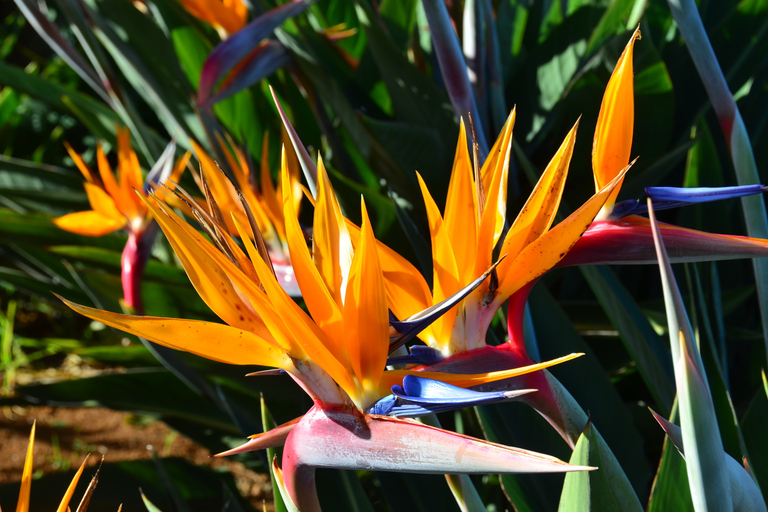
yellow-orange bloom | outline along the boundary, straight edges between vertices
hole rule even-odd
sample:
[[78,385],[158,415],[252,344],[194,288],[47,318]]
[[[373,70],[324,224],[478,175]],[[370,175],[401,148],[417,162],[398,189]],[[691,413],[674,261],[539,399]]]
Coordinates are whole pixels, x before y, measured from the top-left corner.
[[[140,233],[145,229],[151,219],[148,215],[148,210],[137,193],[143,194],[144,181],[137,156],[131,147],[129,129],[117,127],[118,165],[118,175],[116,179],[100,142],[97,147],[97,163],[98,173],[94,173],[85,163],[82,158],[69,144],[65,143],[67,150],[86,180],[85,188],[92,210],[72,213],[53,219],[54,224],[64,230],[88,236],[101,236],[123,228],[133,233]],[[186,166],[190,155],[186,154],[175,165],[170,178],[177,180]]]
[[[288,247],[297,279],[311,316],[295,303],[280,286],[259,244],[258,226],[249,220],[244,225],[234,211],[229,214],[243,244],[244,250],[228,236],[220,236],[226,228],[218,225],[209,229],[213,243],[193,228],[159,199],[146,199],[145,204],[162,228],[201,297],[226,324],[190,320],[122,315],[85,307],[69,302],[69,306],[86,316],[160,344],[230,364],[274,366],[285,370],[316,400],[327,405],[336,404],[348,409],[363,411],[381,397],[389,394],[391,385],[401,382],[408,371],[384,372],[389,348],[389,323],[385,266],[392,268],[393,255],[375,240],[364,204],[362,228],[351,226],[342,215],[321,161],[318,166],[318,194],[314,215],[313,246],[311,252],[298,222],[294,196],[288,188],[283,188],[281,201]],[[420,377],[435,378],[461,386],[469,386],[509,377],[561,362],[567,358],[539,365],[489,374],[465,375],[418,373]],[[282,157],[282,181],[289,181],[287,159]],[[198,217],[209,223],[216,223],[214,217],[198,211]]]
[[[605,91],[593,140],[592,163],[596,189],[599,190],[614,179],[629,163],[633,136],[634,114],[633,63],[633,50],[635,41],[641,38],[639,27],[634,32],[626,46],[616,65]],[[605,216],[611,211],[621,186],[621,181],[606,202],[601,216]]]
[[[408,278],[397,276],[397,281],[388,282],[389,304],[394,314],[402,320],[451,296],[491,267],[493,251],[501,237],[505,222],[507,181],[512,132],[515,115],[514,110],[510,115],[488,158],[480,168],[473,167],[466,144],[466,133],[462,122],[444,214],[440,213],[423,180],[419,177],[431,232],[433,263],[433,290],[431,294],[426,283],[417,271],[402,259],[393,261]],[[576,136],[577,123],[569,133],[537,184],[527,202],[511,226],[501,246],[500,258],[504,258],[495,269],[495,274],[479,286],[462,302],[422,332],[420,336],[431,347],[441,351],[446,356],[484,346],[486,331],[495,313],[512,294],[539,277],[558,263],[588,227],[623,176],[623,172],[603,187],[572,215],[551,229],[561,198]],[[407,279],[415,284],[400,286]]]
[[208,23],[212,26],[224,37],[237,31],[244,27],[246,23],[248,11],[247,5],[241,0],[180,0],[182,4],[188,12],[197,18]]

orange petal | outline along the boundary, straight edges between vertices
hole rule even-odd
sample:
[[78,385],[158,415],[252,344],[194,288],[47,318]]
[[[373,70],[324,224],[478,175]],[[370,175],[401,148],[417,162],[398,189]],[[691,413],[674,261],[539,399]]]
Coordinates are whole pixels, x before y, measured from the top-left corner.
[[[378,255],[385,281],[385,286],[389,307],[398,319],[405,319],[433,305],[432,294],[427,283],[421,274],[411,263],[396,252],[381,242],[377,240]],[[360,228],[347,219],[345,220],[353,245],[357,244],[360,234]]]
[[525,247],[545,233],[551,226],[560,203],[574,146],[578,124],[578,120],[566,137],[560,148],[547,167],[523,208],[510,228],[499,255],[508,255],[499,265],[497,274],[503,278],[517,256]]
[[[343,342],[343,321],[340,307],[342,301],[334,298],[334,288],[329,287],[321,274],[320,270],[310,255],[305,238],[299,224],[293,201],[289,194],[284,193],[283,202],[287,242],[289,247],[292,266],[302,292],[302,296],[313,318],[328,338],[328,348],[337,360],[346,363],[347,357]],[[320,206],[316,208],[315,225],[315,243],[327,242],[330,246],[331,241],[324,239],[329,236],[323,231],[317,221],[318,217],[317,212],[325,203],[324,197],[322,201],[317,201]],[[282,173],[285,178],[288,172],[284,165]],[[335,243],[338,247],[338,230]],[[338,250],[335,262],[338,267]],[[319,259],[316,248],[315,260]]]
[[259,258],[253,262],[267,297],[261,301],[254,301],[254,305],[260,313],[275,336],[279,335],[286,346],[297,356],[292,356],[305,362],[303,375],[313,374],[311,362],[316,364],[328,375],[350,396],[356,396],[358,389],[348,366],[333,355],[331,349],[338,340],[330,340],[311,318],[287,295],[264,262]]
[[24,464],[16,512],[28,512],[29,508],[32,477],[33,453],[34,441],[36,426],[36,420],[32,427]]
[[180,0],[187,10],[196,17],[210,24],[215,28],[221,27],[229,34],[233,34],[242,28],[245,24],[247,11],[244,12],[241,7],[228,7],[219,0]]
[[[642,38],[638,27],[633,34],[623,52],[608,83],[600,110],[593,142],[592,161],[596,190],[600,190],[613,180],[629,162],[633,136],[634,112],[633,83],[633,49],[635,41]],[[606,202],[606,208],[612,207],[621,185],[620,183]]]
[[489,190],[493,177],[499,168],[503,167],[504,160],[508,158],[508,150],[516,117],[516,108],[513,108],[505,123],[486,160],[482,165],[480,174],[482,178],[484,190]]
[[64,230],[86,236],[90,236],[97,237],[105,235],[122,228],[126,226],[126,219],[121,215],[119,218],[109,217],[99,212],[91,211],[76,212],[53,219],[55,225]]
[[[433,302],[437,303],[454,294],[461,289],[458,270],[451,243],[443,224],[443,220],[437,207],[420,175],[416,173],[418,178],[426,208],[432,242],[433,276]],[[426,330],[426,334],[434,333],[435,341],[440,344],[447,343],[457,312],[457,308],[452,308],[435,322]]]
[[63,497],[58,508],[57,507],[57,512],[67,512],[69,503],[70,502],[80,478],[83,472],[88,459],[90,454],[87,454],[80,467],[74,476]]
[[548,361],[511,369],[477,374],[459,374],[438,372],[403,370],[391,370],[385,372],[381,381],[381,391],[388,390],[396,384],[402,385],[403,376],[410,375],[437,380],[457,386],[465,388],[506,379],[541,370],[580,357],[584,353],[574,353]]
[[142,190],[144,182],[140,167],[136,153],[132,149],[130,139],[130,132],[128,128],[120,129],[118,128],[117,132],[118,152],[118,166],[120,181],[120,186],[123,191]]
[[222,324],[210,322],[157,317],[124,315],[105,311],[80,305],[59,297],[64,303],[75,311],[87,317],[113,327],[167,347],[188,352],[212,360],[237,365],[252,365],[271,366],[286,369],[293,369],[289,358],[273,341],[263,338],[251,332]]
[[511,267],[511,271],[500,277],[498,300],[504,300],[524,285],[539,277],[559,262],[579,239],[589,226],[601,209],[610,195],[620,183],[630,166],[627,166],[615,179],[594,195],[576,211],[545,234],[530,244],[517,256]]
[[174,249],[193,285],[207,305],[227,324],[256,333],[259,337],[270,338],[264,323],[254,310],[250,299],[263,293],[255,282],[251,280],[227,258],[207,240],[170,209],[158,202],[154,204],[147,199],[147,205],[163,230]]
[[[272,174],[269,165],[269,132],[265,131],[262,143],[262,151],[260,167],[260,189],[266,208],[270,212],[270,216],[274,219],[279,219],[282,221],[283,215],[282,201],[279,197],[273,181]],[[280,235],[284,237],[283,223],[281,222],[278,228]]]
[[90,169],[85,163],[81,156],[72,148],[70,144],[65,141],[64,144],[67,151],[70,156],[78,168],[85,178],[89,183],[95,183],[94,175]]
[[93,210],[100,213],[105,216],[116,219],[125,219],[124,215],[120,212],[111,196],[98,186],[90,183],[85,183],[84,186],[90,204]]
[[358,381],[362,386],[362,403],[367,405],[380,398],[378,391],[380,378],[385,368],[389,345],[389,319],[383,278],[376,247],[376,243],[364,202],[361,197],[362,222],[361,236],[356,248],[349,275],[344,304],[344,333],[349,359]]
[[462,119],[460,126],[460,131],[445,208],[444,225],[449,240],[451,240],[457,268],[459,272],[459,281],[462,283],[469,282],[477,276],[472,275],[477,248],[478,209],[472,163],[467,148],[465,126]]
[[101,180],[107,194],[111,196],[116,206],[125,217],[132,219],[140,216],[139,210],[135,199],[136,193],[132,190],[126,190],[121,188],[116,181],[111,167],[103,150],[100,141],[97,146],[97,162]]
[[[314,263],[327,288],[339,307],[342,305],[342,299],[354,253],[352,242],[338,202],[321,159],[318,159],[318,185],[313,224],[313,251]],[[284,192],[284,202],[291,199],[287,192]],[[289,176],[285,170],[282,175],[284,179]]]
[[475,261],[474,276],[478,276],[491,266],[493,250],[500,237],[504,227],[506,213],[507,191],[509,162],[512,145],[512,135],[514,123],[516,116],[514,109],[508,118],[504,128],[483,167],[481,174],[483,178],[485,194],[485,205],[480,222],[477,238],[477,255]]

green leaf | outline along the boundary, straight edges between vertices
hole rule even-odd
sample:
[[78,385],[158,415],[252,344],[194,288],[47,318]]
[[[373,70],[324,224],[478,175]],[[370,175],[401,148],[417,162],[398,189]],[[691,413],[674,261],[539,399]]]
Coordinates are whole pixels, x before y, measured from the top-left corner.
[[[746,444],[751,453],[758,454],[768,454],[768,438],[765,434],[765,427],[768,423],[768,390],[758,389],[748,408],[740,424]],[[764,456],[756,456],[752,462],[749,469],[759,485],[764,496],[768,496],[768,459]]]
[[[288,508],[286,505],[282,495],[282,490],[274,473],[272,462],[277,457],[278,449],[269,447],[266,451],[269,470],[274,492],[273,493],[275,512],[288,512]],[[265,401],[262,395],[260,402],[262,425],[263,432],[267,432],[275,428],[277,425],[267,407]]]
[[[647,512],[665,512],[671,510],[683,512],[694,512],[693,504],[690,491],[685,461],[669,438],[665,436],[660,463],[652,488]],[[678,421],[678,412],[676,406],[670,414],[670,420]]]
[[144,495],[143,491],[140,490],[142,500],[148,512],[162,512],[162,510],[156,506]]
[[[574,472],[566,475],[558,509],[559,512],[619,511],[642,510],[634,493],[629,489],[614,485],[613,479],[605,471],[599,470],[594,471]],[[602,449],[605,445],[600,442],[599,434],[595,430],[589,421],[577,442],[569,462],[571,464],[604,468],[605,464]]]
[[623,32],[628,28],[626,23],[632,12],[636,0],[612,0],[608,6],[589,39],[586,54],[588,55],[593,53],[612,36]]
[[668,353],[659,335],[655,333],[638,305],[609,268],[589,266],[580,268],[617,331],[625,347],[636,364],[645,382],[659,406],[668,414],[672,407],[675,391],[671,377],[672,371],[668,364]]
[[[573,409],[578,408],[589,412],[590,419],[616,457],[618,464],[610,469],[619,475],[624,472],[638,496],[645,494],[652,473],[642,450],[643,441],[623,400],[618,394],[590,347],[585,343],[559,305],[545,288],[540,285],[533,288],[529,301],[541,356],[545,360],[555,358],[571,352],[584,352],[586,355],[572,362],[552,368],[551,373],[561,382],[565,392],[572,395]],[[583,426],[587,420],[585,413],[581,412],[584,416]]]
[[333,503],[333,510],[341,512],[374,512],[366,496],[365,491],[355,471],[326,469],[317,469],[316,474],[318,496],[321,503]]
[[[512,403],[508,404],[477,407],[475,409],[485,437],[489,441],[510,446],[524,446],[529,449],[554,456],[563,459],[568,457],[568,447],[550,425],[534,410],[521,404]],[[563,481],[563,475],[546,475],[506,474],[500,476],[502,488],[509,501],[518,512],[535,512],[543,510],[555,510]]]
[[[121,252],[97,247],[68,245],[58,245],[47,248],[51,252],[75,260],[97,265],[109,269],[119,271],[121,267]],[[150,280],[185,285],[190,283],[183,269],[162,263],[156,260],[148,260],[143,277]]]
[[29,403],[65,404],[72,406],[98,406],[140,413],[157,415],[163,419],[179,419],[191,422],[203,427],[215,429],[223,433],[239,435],[239,431],[231,424],[226,415],[190,391],[173,375],[165,370],[151,369],[131,369],[124,373],[103,375],[49,384],[37,384],[16,388],[17,395]]
[[683,443],[686,447],[686,464],[692,499],[697,510],[726,511],[733,509],[733,501],[721,436],[719,432],[713,401],[704,367],[668,257],[649,201],[649,211],[661,274],[669,328],[671,349],[675,371],[675,380],[677,385]]

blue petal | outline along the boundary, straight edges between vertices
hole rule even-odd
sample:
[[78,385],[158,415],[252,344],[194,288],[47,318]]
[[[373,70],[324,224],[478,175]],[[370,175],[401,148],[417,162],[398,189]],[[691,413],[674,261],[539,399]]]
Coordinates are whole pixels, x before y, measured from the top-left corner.
[[429,347],[421,345],[415,345],[410,348],[410,355],[392,357],[388,358],[387,365],[406,364],[420,364],[429,365],[443,359],[443,355],[438,351]]
[[609,216],[610,220],[616,220],[627,216],[647,213],[647,206],[644,204],[639,204],[639,201],[635,199],[631,199],[616,203],[613,208]]
[[469,406],[489,404],[510,399],[535,390],[525,390],[482,392],[462,388],[439,381],[416,376],[408,375],[403,379],[403,386],[396,385],[392,387],[392,394],[376,402],[367,412],[374,414],[384,414],[397,417],[404,416],[417,416],[459,409]]
[[[755,185],[723,187],[649,187],[645,189],[647,195],[653,202],[656,211],[684,206],[688,205],[741,197],[758,194],[768,191],[768,187],[759,184]],[[649,211],[646,204],[633,199],[616,203],[610,215],[610,219],[614,220],[631,215],[645,214]]]
[[646,193],[654,202],[654,209],[659,209],[655,206],[657,202],[677,202],[681,205],[685,204],[709,202],[718,200],[735,198],[758,194],[768,191],[768,187],[758,184],[754,185],[723,187],[649,187],[645,189]]
[[488,399],[504,399],[508,397],[504,391],[481,392],[463,388],[432,379],[425,378],[412,375],[406,375],[403,380],[403,386],[393,386],[392,391],[396,396],[414,403],[421,404],[448,403],[462,403],[466,401],[474,401]]
[[501,259],[479,277],[455,294],[436,304],[418,313],[403,321],[397,321],[390,310],[390,325],[398,332],[397,336],[390,339],[390,353],[407,342],[414,338],[427,327],[445,313],[460,302],[484,281],[491,273],[501,260]]
[[379,400],[369,407],[366,411],[366,413],[371,414],[384,415],[388,415],[395,405],[398,399],[393,395],[389,395]]

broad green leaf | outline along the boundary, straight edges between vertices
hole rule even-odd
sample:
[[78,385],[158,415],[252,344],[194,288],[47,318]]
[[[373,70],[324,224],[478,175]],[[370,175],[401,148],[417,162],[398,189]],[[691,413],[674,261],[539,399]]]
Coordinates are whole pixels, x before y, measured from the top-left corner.
[[[490,441],[511,446],[521,446],[564,459],[569,455],[569,448],[551,426],[534,410],[521,404],[512,403],[499,405],[485,406],[475,408],[485,438]],[[520,512],[536,512],[542,510],[556,510],[557,500],[562,488],[563,475],[543,475],[509,474],[500,476],[502,488],[510,503]]]
[[[695,2],[691,0],[670,0],[670,9],[697,70],[722,129],[730,152],[737,181],[741,185],[760,183],[759,175],[750,139],[740,112],[731,93],[720,65],[710,43]],[[749,236],[763,238],[768,238],[768,218],[765,207],[765,202],[762,196],[743,197],[741,202]],[[763,331],[764,344],[768,356],[768,261],[764,259],[757,259],[754,266]]]
[[636,0],[613,0],[609,4],[596,27],[590,36],[586,52],[587,55],[591,54],[613,35],[623,32],[628,28],[633,29],[633,27],[627,27],[627,21],[631,14]]
[[653,330],[640,308],[609,268],[588,266],[580,269],[606,312],[617,329],[622,342],[640,371],[646,384],[659,405],[667,414],[671,409],[675,391],[672,379],[672,369],[668,363],[668,352],[661,339]]
[[632,489],[614,485],[614,479],[609,476],[606,471],[602,470],[605,466],[602,450],[605,445],[601,441],[599,435],[589,422],[577,441],[569,463],[600,468],[594,471],[576,472],[566,475],[558,509],[559,512],[620,511],[643,510]]
[[641,448],[643,442],[623,401],[610,381],[588,345],[582,339],[558,304],[547,290],[540,285],[533,288],[529,301],[541,356],[545,360],[575,351],[587,354],[572,363],[553,368],[551,372],[574,399],[574,406],[588,412],[595,428],[599,431],[621,466],[612,469],[620,474],[622,468],[638,496],[644,496],[651,476],[651,470]]
[[649,210],[659,262],[669,327],[670,342],[678,394],[682,440],[686,447],[686,466],[693,503],[697,510],[726,511],[733,509],[733,501],[726,467],[725,454],[705,370],[669,260],[649,201]]

